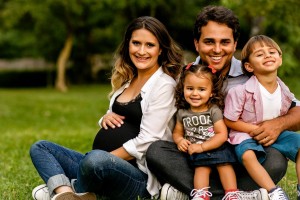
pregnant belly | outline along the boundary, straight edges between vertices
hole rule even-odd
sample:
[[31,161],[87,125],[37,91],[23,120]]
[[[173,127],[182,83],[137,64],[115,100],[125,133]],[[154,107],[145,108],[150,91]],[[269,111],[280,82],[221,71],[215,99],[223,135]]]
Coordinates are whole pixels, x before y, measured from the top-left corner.
[[108,128],[107,130],[103,128],[98,131],[94,140],[93,145],[93,149],[99,149],[104,150],[109,152],[114,150],[120,147],[126,142],[131,139],[135,138],[138,135],[139,131],[139,127],[134,127],[134,126],[130,124],[125,122],[121,127],[112,128]]

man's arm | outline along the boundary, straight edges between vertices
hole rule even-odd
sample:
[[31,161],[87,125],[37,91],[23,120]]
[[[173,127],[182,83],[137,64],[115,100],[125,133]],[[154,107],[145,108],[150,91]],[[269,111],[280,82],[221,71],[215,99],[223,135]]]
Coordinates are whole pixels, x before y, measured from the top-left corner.
[[285,130],[296,131],[300,130],[300,106],[297,106],[290,109],[287,114],[273,119],[262,122],[257,129],[253,130],[250,134],[254,139],[265,146],[269,146],[275,142],[280,134],[282,132]]

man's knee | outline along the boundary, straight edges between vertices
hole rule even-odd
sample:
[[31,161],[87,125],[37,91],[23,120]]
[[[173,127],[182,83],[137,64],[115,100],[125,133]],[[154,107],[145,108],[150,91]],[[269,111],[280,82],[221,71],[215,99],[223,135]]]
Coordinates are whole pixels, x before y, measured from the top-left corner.
[[158,158],[158,157],[161,153],[161,148],[162,144],[166,141],[159,140],[154,142],[148,147],[148,149],[146,153],[146,161],[151,163],[156,161]]
[[283,156],[280,152],[275,149],[271,147],[267,147],[269,148],[265,148],[267,154],[267,158],[265,162],[262,164],[263,166],[267,171],[275,183],[277,183],[282,179],[285,174],[287,170],[288,162],[287,158]]

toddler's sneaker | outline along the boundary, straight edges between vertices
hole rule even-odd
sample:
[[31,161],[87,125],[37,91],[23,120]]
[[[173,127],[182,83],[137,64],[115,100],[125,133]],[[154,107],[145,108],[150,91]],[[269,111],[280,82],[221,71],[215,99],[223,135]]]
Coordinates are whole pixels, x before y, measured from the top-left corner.
[[48,186],[47,188],[46,184],[41,184],[43,185],[40,185],[34,188],[32,192],[32,196],[34,200],[50,200],[50,195],[48,191]]
[[238,191],[233,191],[231,192],[227,192],[223,198],[221,199],[224,200],[239,200],[242,199],[238,197],[240,197],[238,193]]
[[273,191],[269,193],[269,196],[270,200],[289,200],[289,198],[286,193],[281,189],[283,188],[278,187],[277,188],[273,190]]
[[189,200],[189,196],[182,192],[178,190],[172,186],[168,183],[165,183],[162,188],[161,191],[160,196],[160,200]]
[[191,197],[193,197],[192,200],[209,200],[212,195],[212,193],[208,191],[209,187],[205,187],[201,189],[193,189],[190,194]]

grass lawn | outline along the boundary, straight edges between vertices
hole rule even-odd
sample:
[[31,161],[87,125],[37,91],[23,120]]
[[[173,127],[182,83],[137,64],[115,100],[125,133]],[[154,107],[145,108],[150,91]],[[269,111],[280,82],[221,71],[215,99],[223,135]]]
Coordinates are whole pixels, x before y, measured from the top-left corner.
[[108,106],[108,100],[107,95],[110,89],[109,85],[95,85],[89,86],[72,87],[69,92],[64,94],[51,89],[0,89],[0,162],[0,200],[27,200],[31,199],[31,192],[34,187],[43,183],[32,164],[29,154],[30,145],[36,141],[43,139],[53,141],[65,146],[79,151],[84,153],[90,150],[92,145],[93,139],[99,128],[97,124],[98,119],[105,113]]
[[[31,144],[38,140],[44,139],[52,141],[81,152],[85,152],[90,150],[92,145],[93,139],[99,128],[97,124],[98,119],[104,114],[108,106],[108,100],[107,95],[110,89],[110,85],[90,85],[86,86],[72,86],[68,93],[60,93],[50,88],[46,89],[0,89],[0,174],[0,200],[31,200],[31,190],[36,186],[43,183],[32,164],[29,155],[29,149]],[[287,174],[280,184],[289,194],[292,199],[296,199],[295,193],[296,177],[294,164],[290,162]],[[296,78],[291,88],[294,93],[299,86],[299,84]],[[299,89],[296,97],[300,97]]]

